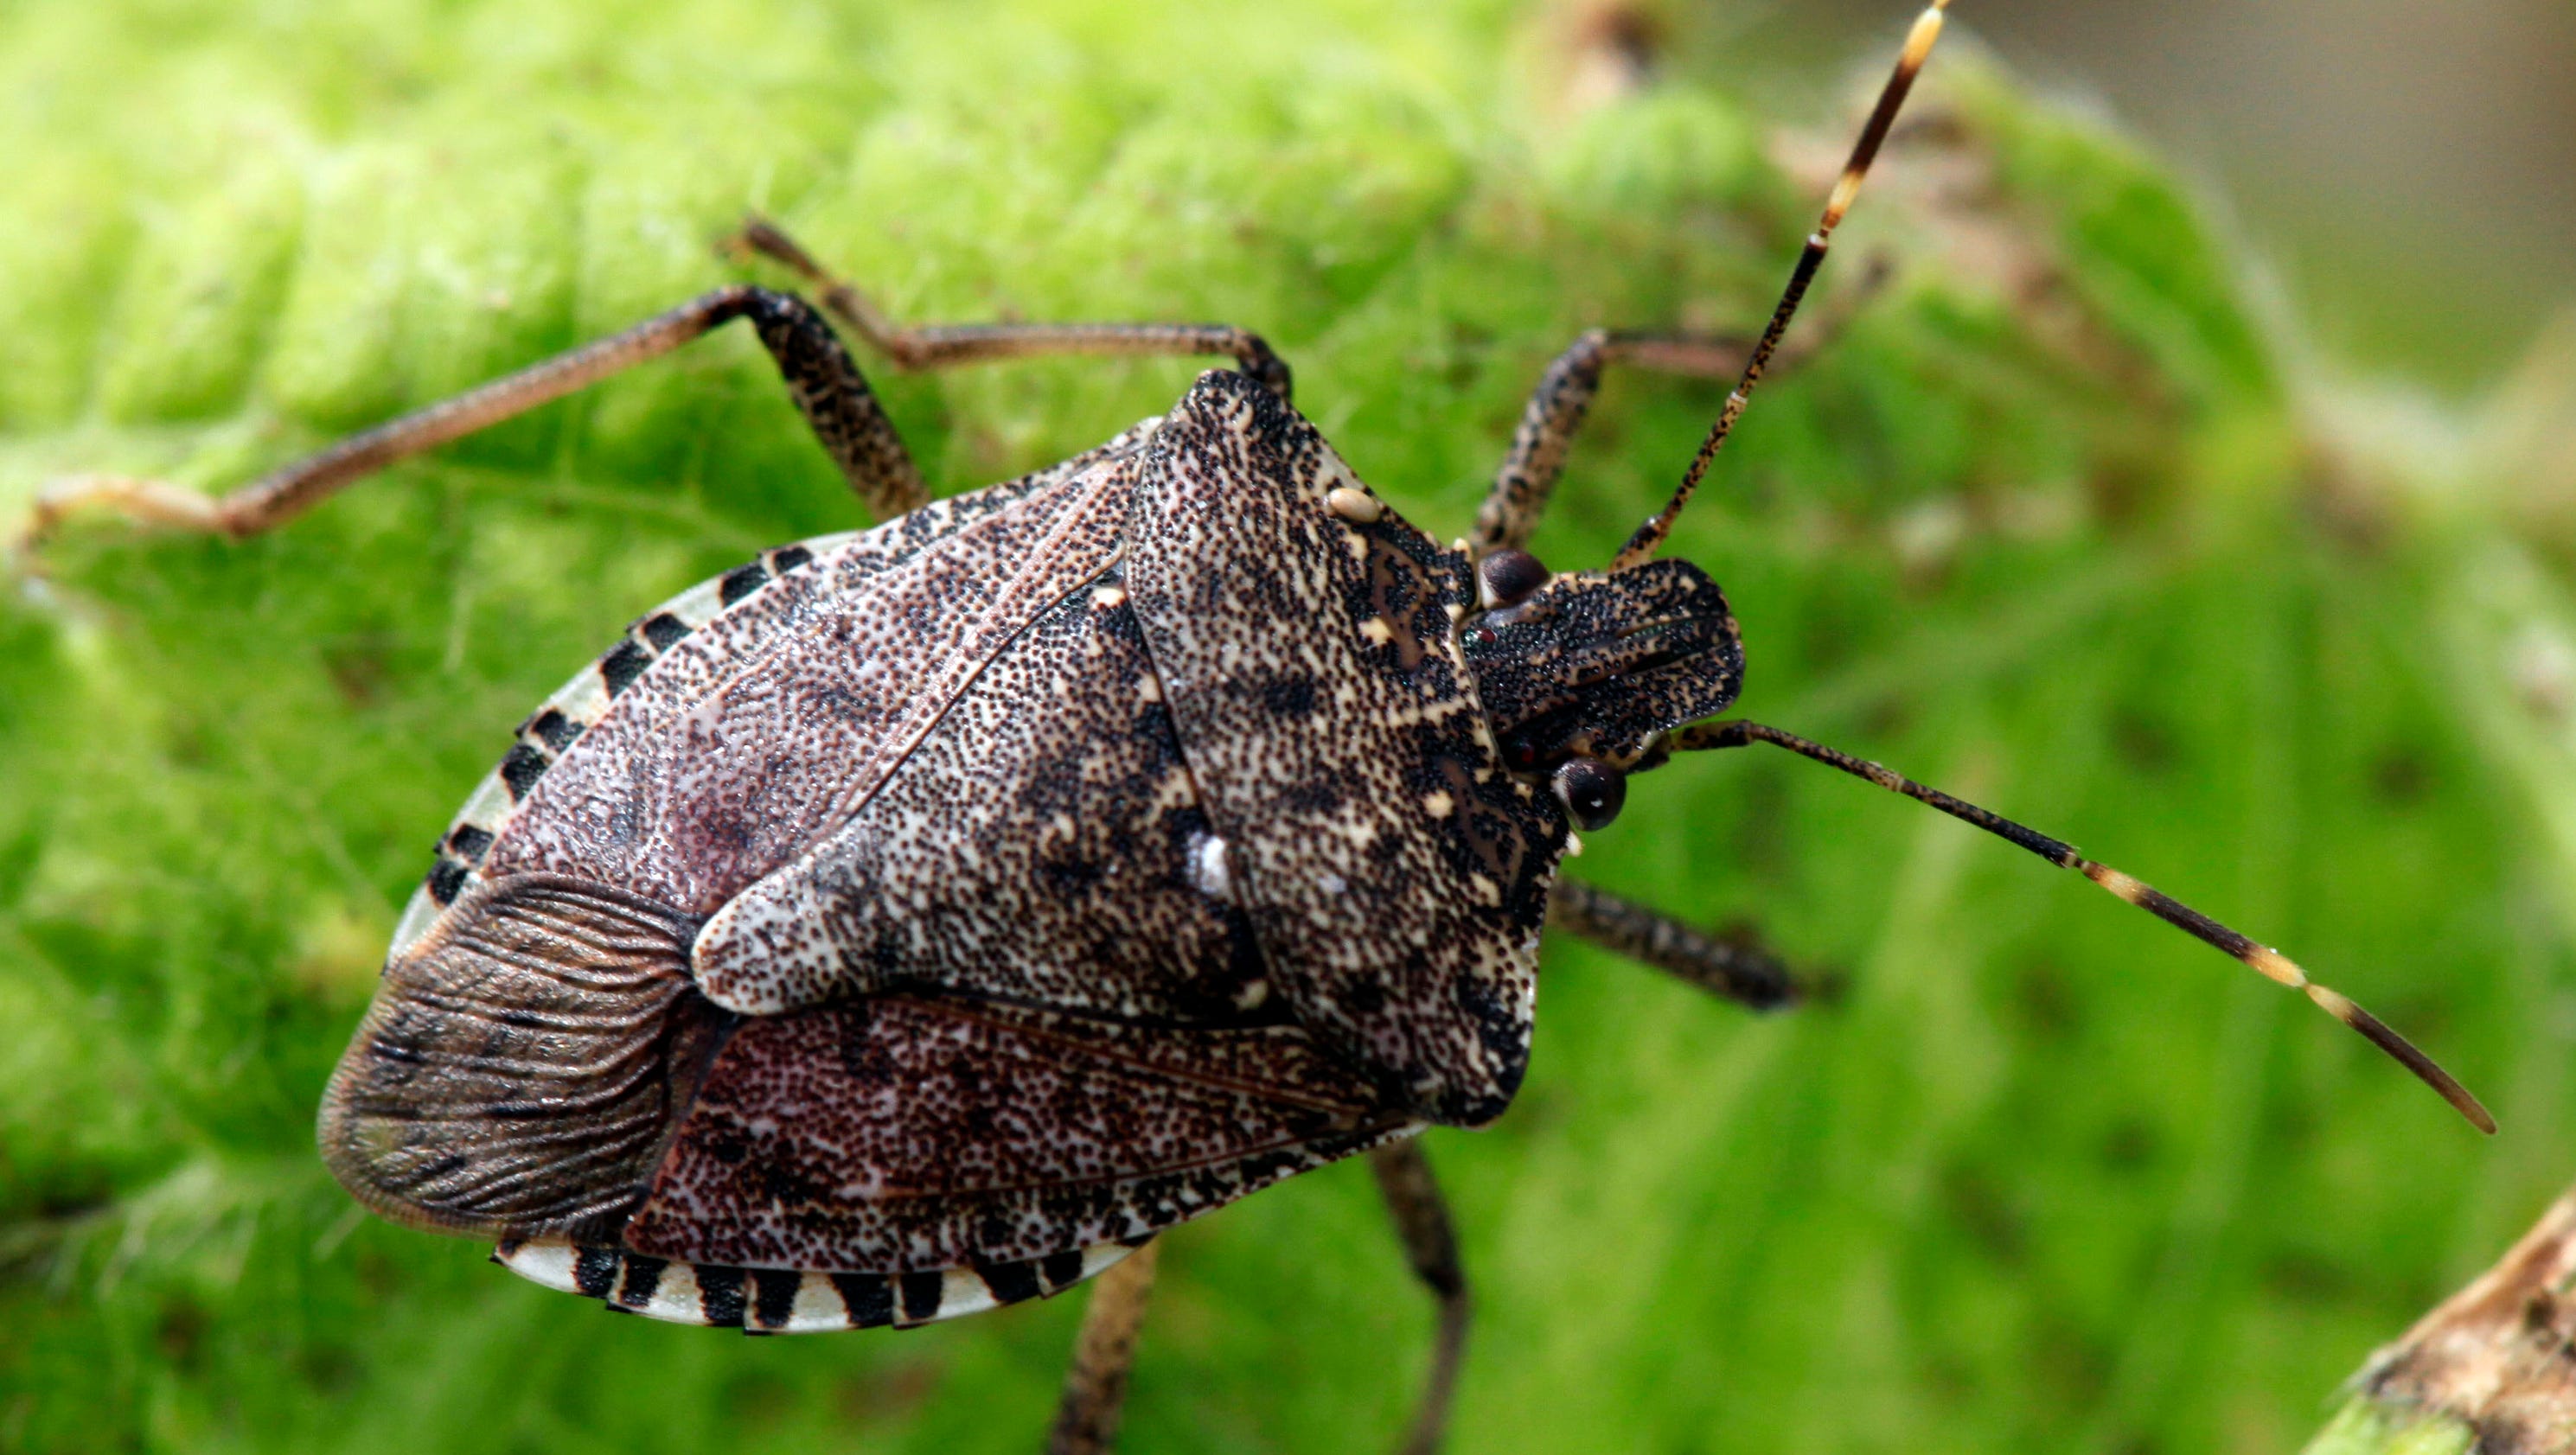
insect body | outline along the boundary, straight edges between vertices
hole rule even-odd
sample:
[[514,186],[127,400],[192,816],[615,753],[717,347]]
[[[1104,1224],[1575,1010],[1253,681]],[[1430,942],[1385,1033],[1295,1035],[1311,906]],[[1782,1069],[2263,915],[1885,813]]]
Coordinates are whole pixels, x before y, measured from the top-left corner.
[[[2023,826],[1775,728],[1727,720],[1745,665],[1729,602],[1699,568],[1654,554],[1745,406],[1938,29],[1938,6],[1920,21],[1766,333],[1749,348],[1675,335],[1589,334],[1548,371],[1470,538],[1445,549],[1383,504],[1290,404],[1288,371],[1256,336],[1223,326],[894,327],[765,223],[744,240],[817,284],[823,309],[785,292],[728,287],[624,333],[353,439],[218,501],[135,480],[82,481],[47,508],[102,499],[143,517],[244,534],[274,526],[351,480],[743,318],[758,331],[824,446],[885,524],[773,550],[653,611],[541,707],[445,833],[320,1116],[323,1156],[361,1202],[396,1221],[494,1239],[500,1261],[531,1278],[662,1319],[779,1332],[921,1323],[1053,1293],[1102,1273],[1056,1434],[1060,1448],[1097,1448],[1114,1420],[1157,1233],[1291,1174],[1368,1150],[1416,1269],[1442,1301],[1440,1348],[1412,1447],[1436,1444],[1465,1326],[1464,1279],[1416,1131],[1488,1123],[1508,1108],[1528,1060],[1541,926],[1582,934],[1743,1000],[1776,1003],[1787,987],[1767,961],[1556,874],[1577,833],[1613,823],[1629,777],[1684,751],[1773,743],[1920,799],[2069,867],[2310,996],[2400,1057],[2484,1126],[2484,1110],[2409,1045],[2275,953]],[[908,368],[1050,353],[1230,353],[1166,413],[1052,469],[934,503],[823,311]],[[1603,569],[1552,574],[1523,549],[1604,365],[1615,360],[1739,379],[1675,497]]]
[[531,721],[518,750],[455,826],[330,1097],[321,1136],[335,1171],[369,1204],[394,1216],[503,1235],[538,1233],[705,1265],[933,1273],[977,1267],[990,1290],[1054,1286],[1049,1260],[1135,1240],[1250,1189],[1425,1123],[1482,1124],[1507,1106],[1528,1052],[1536,943],[1565,822],[1549,791],[1503,769],[1452,628],[1472,603],[1471,567],[1382,509],[1362,524],[1327,504],[1358,485],[1321,439],[1260,383],[1217,371],[1160,421],[1054,470],[920,510],[876,531],[774,553],[656,614]]

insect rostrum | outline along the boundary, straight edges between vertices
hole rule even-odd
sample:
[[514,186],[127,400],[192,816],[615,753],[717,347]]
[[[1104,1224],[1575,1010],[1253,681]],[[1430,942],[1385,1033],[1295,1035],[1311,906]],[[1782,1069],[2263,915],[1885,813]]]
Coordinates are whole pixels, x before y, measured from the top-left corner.
[[[510,1267],[639,1313],[771,1332],[927,1321],[1055,1292],[1121,1263],[1152,1234],[1295,1172],[1372,1148],[1417,1268],[1444,1301],[1442,1380],[1463,1330],[1462,1282],[1436,1193],[1409,1133],[1501,1116],[1527,1064],[1541,924],[1711,962],[1678,925],[1554,885],[1571,826],[1609,826],[1627,778],[1683,750],[1773,743],[1848,769],[2007,836],[2296,985],[2288,962],[2047,838],[1772,728],[1700,724],[1735,701],[1744,658],[1728,601],[1701,570],[1653,552],[1743,407],[1932,36],[1920,27],[1781,306],[1679,495],[1603,568],[1552,574],[1522,549],[1605,363],[1655,363],[1671,338],[1603,333],[1578,341],[1543,384],[1474,535],[1447,550],[1384,505],[1289,403],[1288,372],[1257,337],[1224,326],[892,328],[772,228],[745,240],[817,282],[823,310],[790,293],[731,287],[581,352],[378,430],[217,503],[125,481],[87,491],[154,516],[245,534],[275,525],[376,466],[491,423],[740,318],[758,330],[823,444],[884,524],[773,550],[653,611],[528,718],[503,763],[451,824],[323,1110],[324,1156],[361,1201],[394,1219],[495,1238]],[[823,313],[828,309],[904,368],[1059,351],[1232,353],[1166,413],[1059,467],[935,503]],[[1074,1446],[1106,1430],[1119,1371],[1078,1374],[1063,1428]],[[1133,1316],[1134,1274],[1102,1297],[1102,1320]],[[2383,1038],[2357,1007],[2311,988],[2331,1011]],[[1437,1439],[1437,1397],[1415,1439]]]

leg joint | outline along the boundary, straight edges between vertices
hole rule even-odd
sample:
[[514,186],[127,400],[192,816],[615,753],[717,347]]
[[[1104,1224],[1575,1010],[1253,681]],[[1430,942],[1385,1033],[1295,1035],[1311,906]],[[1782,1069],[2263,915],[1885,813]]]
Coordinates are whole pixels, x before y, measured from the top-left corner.
[[1270,389],[1284,402],[1290,401],[1293,388],[1292,372],[1287,362],[1276,353],[1260,335],[1240,328],[1229,328],[1230,339],[1227,351],[1235,356],[1244,373]]

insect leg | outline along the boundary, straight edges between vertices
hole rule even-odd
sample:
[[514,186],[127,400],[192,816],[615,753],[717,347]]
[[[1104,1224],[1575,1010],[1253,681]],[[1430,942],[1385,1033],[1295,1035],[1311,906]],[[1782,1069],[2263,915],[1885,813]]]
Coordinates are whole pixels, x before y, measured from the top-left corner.
[[823,306],[904,371],[929,370],[968,364],[1063,354],[1099,355],[1232,356],[1244,372],[1287,400],[1291,393],[1291,370],[1260,336],[1238,327],[1221,324],[1103,323],[898,326],[852,285],[830,273],[788,235],[765,219],[748,219],[733,246],[780,262],[814,287]]
[[[1599,389],[1603,367],[1614,362],[1685,377],[1728,379],[1737,378],[1755,344],[1751,338],[1723,335],[1593,330],[1581,335],[1550,364],[1530,396],[1508,452],[1495,477],[1467,540],[1478,558],[1497,549],[1525,549],[1561,473],[1573,438]],[[1826,347],[1860,302],[1883,283],[1889,269],[1877,259],[1845,300],[1813,329],[1777,352],[1770,367],[1783,372]]]
[[816,435],[873,513],[883,520],[917,507],[928,499],[920,475],[855,365],[814,306],[791,294],[734,284],[632,327],[352,436],[217,498],[157,481],[108,476],[81,477],[60,483],[41,494],[23,544],[33,545],[72,511],[94,507],[113,508],[136,520],[244,538],[275,528],[376,470],[511,418],[648,360],[659,357],[738,317],[751,321]]
[[1757,1010],[1775,1009],[1796,1002],[1801,993],[1783,965],[1757,947],[1720,938],[1584,883],[1560,878],[1550,893],[1547,927],[1569,933],[1668,974],[1702,990]]
[[1137,1339],[1154,1281],[1160,1243],[1150,1242],[1100,1274],[1093,1283],[1057,1414],[1047,1445],[1048,1455],[1096,1455],[1109,1449],[1121,1414]]
[[1438,1323],[1430,1368],[1411,1429],[1399,1449],[1403,1455],[1430,1455],[1440,1447],[1450,1412],[1467,1333],[1470,1303],[1449,1212],[1418,1138],[1407,1138],[1378,1147],[1370,1153],[1371,1165],[1405,1247],[1412,1270],[1438,1300]]

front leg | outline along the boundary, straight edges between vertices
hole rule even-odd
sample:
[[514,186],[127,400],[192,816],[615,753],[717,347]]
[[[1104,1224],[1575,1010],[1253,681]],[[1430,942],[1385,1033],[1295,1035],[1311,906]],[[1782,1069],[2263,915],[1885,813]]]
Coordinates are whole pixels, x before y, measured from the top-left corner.
[[652,319],[339,441],[224,495],[212,497],[174,484],[116,476],[77,477],[48,489],[39,498],[21,546],[36,546],[65,516],[83,509],[108,507],[138,521],[242,538],[279,527],[356,481],[396,463],[530,411],[638,364],[663,356],[735,318],[750,321],[815,435],[877,520],[890,519],[928,502],[921,476],[863,377],[818,310],[795,295],[736,284],[715,290]]
[[1668,974],[1702,990],[1759,1011],[1795,1004],[1801,991],[1781,963],[1756,945],[1713,935],[1577,880],[1559,879],[1550,893],[1547,928],[1567,932]]

